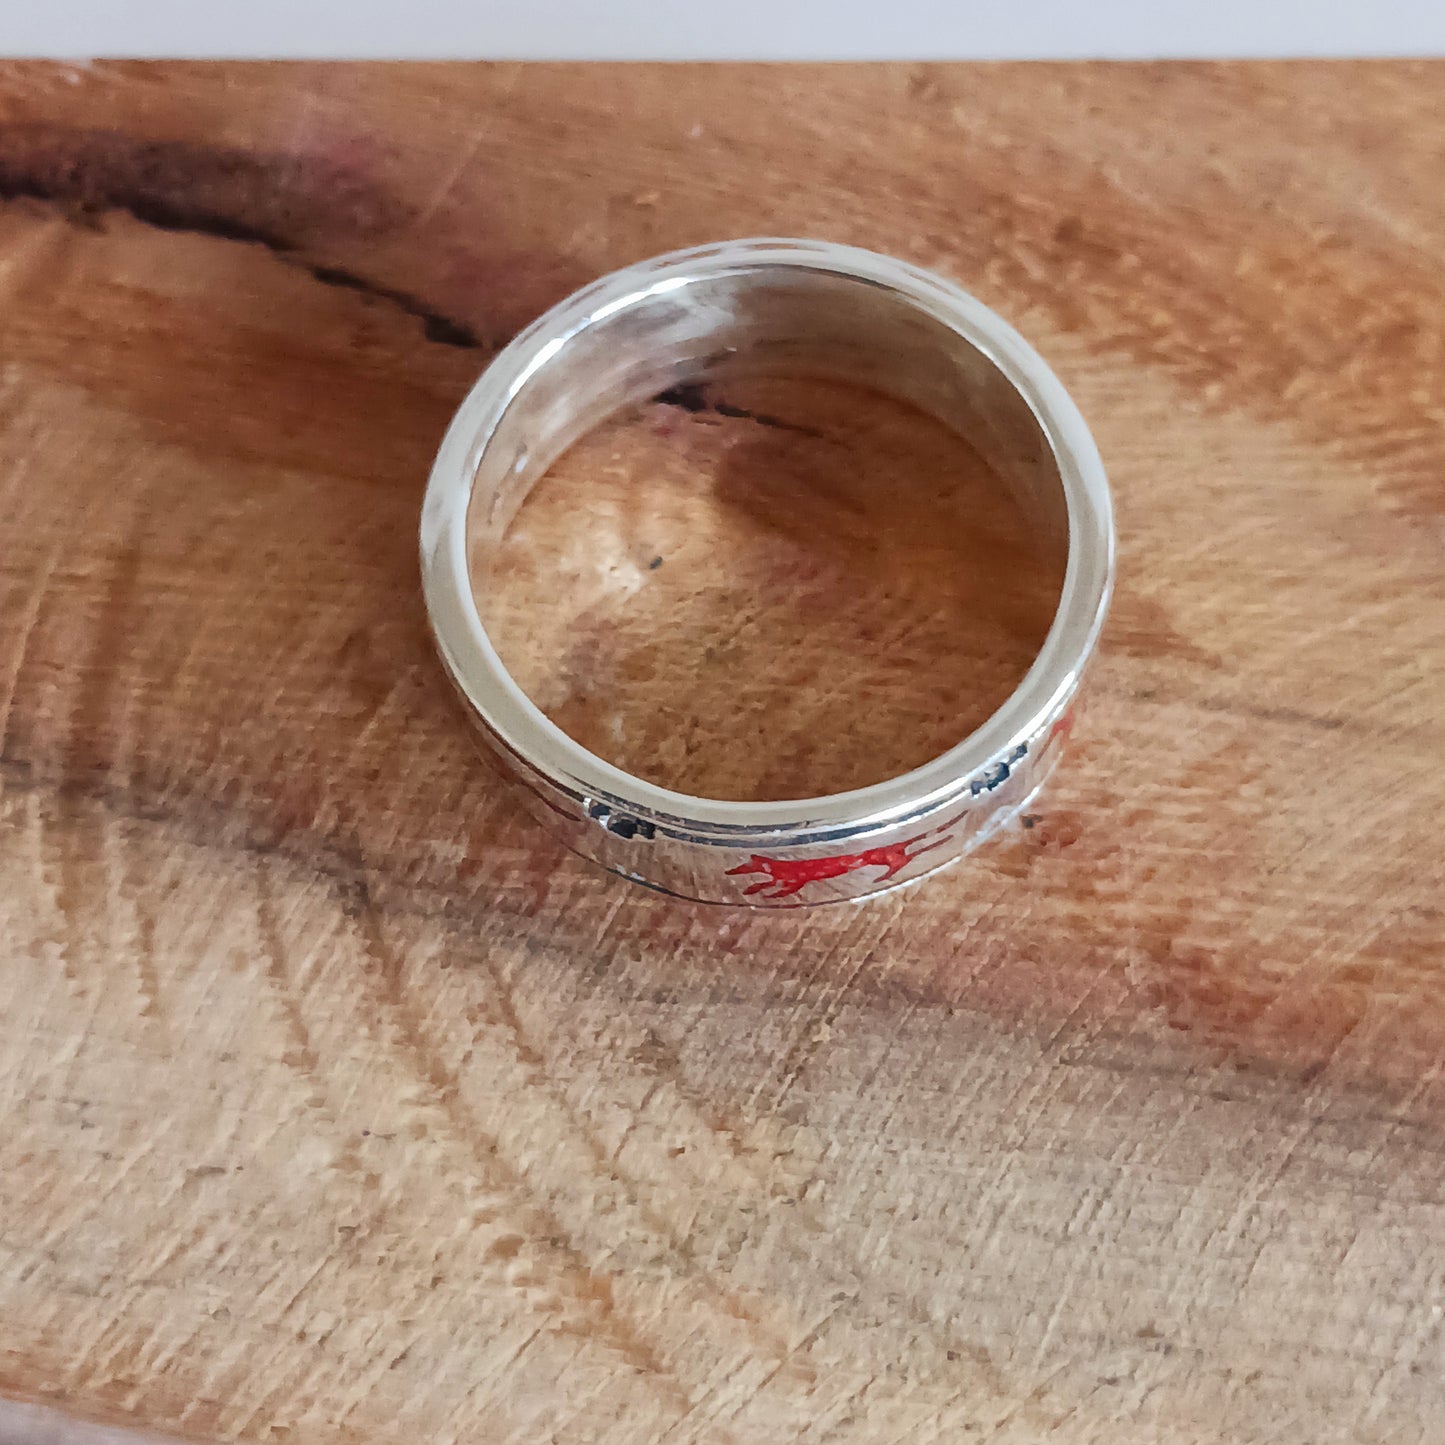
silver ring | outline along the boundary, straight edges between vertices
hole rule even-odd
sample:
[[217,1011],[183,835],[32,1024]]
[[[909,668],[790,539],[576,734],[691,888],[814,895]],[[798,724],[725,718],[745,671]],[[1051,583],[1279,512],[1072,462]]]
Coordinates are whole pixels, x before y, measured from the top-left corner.
[[[421,561],[426,604],[440,656],[482,734],[533,814],[576,852],[635,882],[687,899],[759,906],[792,906],[863,897],[929,874],[973,847],[1027,805],[1056,762],[1081,675],[1099,636],[1112,588],[1115,547],[1111,500],[1101,459],[1078,409],[1045,363],[1013,329],[974,297],[936,275],[875,253],[821,242],[755,238],[680,251],[615,272],[560,303],[512,341],[486,370],[454,415],[431,472],[421,519]],[[482,567],[530,489],[573,441],[622,406],[686,382],[761,369],[852,380],[910,400],[966,436],[1037,519],[1041,538],[1067,550],[1059,606],[1036,660],[1010,697],[982,726],[924,765],[873,786],[795,801],[735,802],[688,796],[632,776],[583,748],[541,713],[504,668],[478,614],[469,559],[469,516]]]

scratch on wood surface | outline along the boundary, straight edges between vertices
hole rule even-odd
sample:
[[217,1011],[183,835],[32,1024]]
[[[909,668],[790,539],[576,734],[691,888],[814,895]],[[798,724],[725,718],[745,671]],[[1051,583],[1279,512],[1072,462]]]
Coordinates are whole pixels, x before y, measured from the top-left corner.
[[[759,1079],[750,1100],[750,1110],[758,1106],[770,1081],[773,1087],[769,1111],[775,1113],[820,1046],[825,1043],[843,1001],[869,961],[877,957],[880,945],[896,922],[900,905],[895,898],[882,899],[869,925],[837,937],[820,956],[812,971],[799,982],[796,1000],[782,1027],[789,1042],[779,1061],[773,1080]],[[839,973],[839,980],[830,988],[826,981],[829,973]]]
[[[738,1292],[728,1287],[720,1273],[698,1259],[687,1236],[665,1216],[642,1200],[642,1180],[621,1162],[625,1146],[656,1096],[665,1090],[686,1106],[689,1102],[682,1090],[678,1060],[653,1036],[649,1046],[632,1051],[633,1063],[648,1065],[652,1080],[617,1142],[609,1151],[584,1115],[555,1084],[541,1048],[528,1035],[517,1012],[512,987],[501,976],[493,957],[484,949],[480,960],[494,986],[493,1004],[517,1058],[526,1067],[531,1085],[545,1090],[564,1126],[578,1138],[596,1172],[621,1185],[641,1227],[663,1244],[681,1273],[697,1281],[726,1316],[748,1327],[750,1344],[767,1349],[783,1360],[796,1349],[779,1330],[746,1303]],[[703,1148],[713,1157],[720,1155],[754,1188],[765,1194],[764,1183],[751,1168],[737,1169],[747,1159],[730,1133],[689,1107],[702,1129],[684,1133],[692,1148]]]
[[442,173],[433,190],[418,206],[411,220],[412,227],[418,231],[423,231],[470,168],[493,131],[493,120],[489,117],[467,136],[457,151],[455,159]]
[[131,926],[128,944],[121,949],[133,962],[139,1015],[153,1025],[153,1033],[161,1040],[168,1038],[169,1024],[157,959],[156,909],[150,894],[152,879],[135,868],[133,849],[128,846],[122,828],[113,828],[107,831],[106,846],[108,868],[115,881],[111,886],[128,911]]
[[94,840],[73,826],[73,814],[69,815],[63,803],[57,802],[41,809],[36,832],[42,877],[50,889],[57,918],[58,956],[67,984],[80,999],[95,997],[83,954],[89,942],[81,922],[86,905],[93,892],[87,885],[86,864],[94,859],[78,856],[95,848]]
[[[1374,1428],[1391,1404],[1392,1391],[1399,1388],[1411,1375],[1420,1371],[1420,1359],[1432,1338],[1439,1340],[1445,1333],[1445,1271],[1435,1269],[1424,1294],[1433,1302],[1410,1323],[1406,1336],[1394,1341],[1388,1352],[1388,1361],[1371,1386],[1356,1427],[1360,1431]],[[1441,1350],[1436,1350],[1436,1370]]]
[[61,544],[57,541],[46,553],[37,568],[22,605],[15,614],[15,639],[0,709],[0,758],[5,756],[10,718],[32,636],[39,622],[47,589],[61,553]]
[[[430,1095],[422,1108],[450,1151],[467,1156],[480,1178],[491,1180],[500,1197],[528,1223],[525,1287],[552,1296],[561,1310],[554,1319],[554,1329],[578,1329],[584,1339],[590,1335],[653,1380],[662,1394],[686,1405],[687,1393],[664,1364],[661,1356],[617,1303],[609,1277],[596,1273],[568,1241],[562,1224],[531,1191],[523,1174],[503,1155],[499,1141],[463,1112],[456,1079],[429,1045],[404,990],[401,962],[386,943],[384,929],[364,878],[357,879],[350,912],[372,967],[375,986],[395,1027],[397,1043],[410,1055]],[[569,1320],[566,1308],[575,1309],[581,1321]]]

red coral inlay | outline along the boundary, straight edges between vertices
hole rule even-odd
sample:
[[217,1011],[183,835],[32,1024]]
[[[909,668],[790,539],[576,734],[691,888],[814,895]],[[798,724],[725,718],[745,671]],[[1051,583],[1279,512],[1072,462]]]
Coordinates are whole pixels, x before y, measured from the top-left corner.
[[726,871],[730,875],[762,875],[761,879],[744,890],[746,895],[758,894],[771,899],[790,897],[797,894],[810,883],[840,877],[865,867],[881,867],[885,870],[876,881],[881,883],[890,879],[921,854],[942,845],[946,840],[939,838],[910,853],[909,849],[931,835],[927,833],[892,844],[871,848],[855,854],[803,859],[782,859],[753,854],[745,863]]
[[[795,896],[811,883],[839,878],[866,867],[883,868],[875,883],[884,884],[924,853],[949,843],[952,830],[972,812],[971,805],[940,825],[905,840],[851,854],[812,858],[777,858],[752,853],[746,862],[726,871],[729,876],[753,876],[759,879],[744,890],[746,896],[756,895],[772,900]],[[970,780],[969,789],[973,799],[1002,787],[1029,753],[1029,743],[1022,743]],[[1071,709],[1054,723],[1045,742],[1066,739],[1074,718]]]

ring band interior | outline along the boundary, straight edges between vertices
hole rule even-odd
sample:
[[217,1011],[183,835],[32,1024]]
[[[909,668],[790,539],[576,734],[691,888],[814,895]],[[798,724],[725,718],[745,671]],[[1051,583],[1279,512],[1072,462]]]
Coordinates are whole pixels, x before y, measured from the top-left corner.
[[1057,460],[1029,404],[988,355],[909,298],[877,280],[809,267],[760,261],[719,272],[697,274],[674,286],[646,288],[591,316],[535,366],[511,399],[476,462],[468,522],[473,587],[485,576],[495,549],[531,488],[576,440],[623,407],[684,382],[764,373],[852,382],[908,401],[947,425],[973,447],[1034,521],[1042,548],[1062,556],[1068,541],[1067,507]]

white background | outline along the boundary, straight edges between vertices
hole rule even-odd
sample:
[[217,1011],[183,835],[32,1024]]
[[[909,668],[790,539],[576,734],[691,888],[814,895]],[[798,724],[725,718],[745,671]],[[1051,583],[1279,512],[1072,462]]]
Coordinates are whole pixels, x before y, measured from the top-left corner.
[[192,0],[0,0],[0,54],[78,57],[150,55],[399,57],[796,59],[1392,55],[1445,54],[1445,0],[1091,0],[711,0]]

